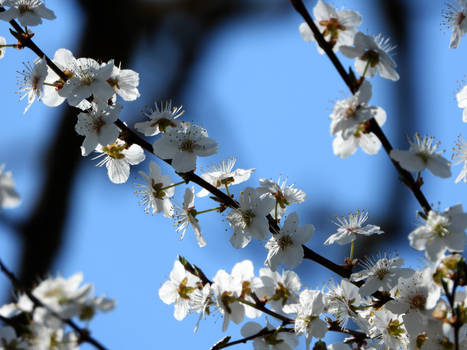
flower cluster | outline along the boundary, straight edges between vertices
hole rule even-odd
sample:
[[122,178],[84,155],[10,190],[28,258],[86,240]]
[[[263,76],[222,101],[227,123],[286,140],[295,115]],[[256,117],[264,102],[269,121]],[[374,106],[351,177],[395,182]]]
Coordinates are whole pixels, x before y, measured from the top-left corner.
[[47,349],[78,350],[81,341],[80,336],[75,330],[69,330],[67,322],[73,318],[78,318],[82,321],[88,323],[93,319],[97,312],[109,312],[116,306],[114,300],[102,296],[98,297],[92,296],[92,284],[81,285],[83,278],[82,274],[78,273],[67,279],[61,277],[44,279],[28,294],[18,294],[16,301],[0,307],[0,315],[7,325],[0,328],[0,349]]
[[[119,119],[124,103],[139,99],[139,74],[110,60],[105,62],[86,57],[76,58],[67,48],[58,49],[51,61],[47,56],[39,57],[23,71],[20,93],[28,99],[27,112],[35,100],[52,107],[65,103],[80,110],[74,130],[83,138],[81,150],[83,157],[96,153],[97,166],[106,166],[109,179],[116,184],[128,182],[131,166],[142,163],[146,158],[145,150],[166,162],[182,180],[175,183],[154,161],[149,162],[149,172],[138,171],[144,181],[136,191],[147,214],[159,213],[173,220],[181,240],[190,226],[200,247],[207,245],[201,229],[200,215],[211,212],[224,216],[232,231],[230,242],[235,249],[245,248],[253,239],[263,241],[266,250],[264,265],[256,276],[252,261],[245,260],[235,265],[230,274],[221,268],[210,281],[200,269],[181,257],[175,263],[169,278],[159,290],[159,296],[165,304],[174,304],[174,317],[180,321],[192,312],[200,315],[198,323],[215,311],[223,316],[222,330],[226,332],[231,321],[240,325],[245,318],[256,319],[265,314],[274,319],[266,319],[264,325],[251,321],[244,324],[240,333],[258,349],[292,350],[298,346],[300,336],[304,334],[307,350],[315,340],[314,348],[335,350],[370,349],[402,350],[467,349],[467,263],[461,254],[466,244],[467,215],[459,203],[439,213],[423,201],[421,172],[426,169],[441,178],[451,178],[451,163],[443,157],[432,137],[420,137],[417,132],[408,150],[393,149],[380,129],[387,117],[383,108],[369,104],[373,91],[369,79],[376,75],[394,82],[400,80],[391,54],[394,48],[382,35],[371,36],[356,30],[362,21],[360,14],[351,10],[337,10],[323,0],[319,0],[313,11],[315,19],[299,25],[300,34],[305,41],[317,41],[319,53],[330,55],[335,63],[337,52],[354,60],[355,72],[341,73],[352,93],[350,97],[337,101],[330,115],[334,154],[343,158],[354,154],[359,146],[368,154],[376,154],[383,144],[397,170],[422,205],[421,224],[407,235],[411,247],[424,253],[427,263],[419,269],[404,266],[403,258],[385,253],[360,260],[354,256],[356,239],[384,233],[380,226],[367,224],[368,212],[360,211],[336,218],[338,229],[325,240],[324,246],[351,244],[350,255],[343,265],[332,263],[306,246],[316,230],[313,224],[300,224],[298,211],[286,212],[291,205],[304,203],[306,194],[286,181],[261,178],[257,187],[248,185],[235,194],[231,187],[249,181],[254,169],[233,169],[237,158],[229,158],[197,175],[197,157],[208,157],[218,152],[218,145],[205,129],[181,118],[185,111],[170,101],[154,103],[155,108],[143,112],[144,121],[134,123],[135,132]],[[74,329],[67,329],[73,317],[89,323],[97,311],[105,312],[114,308],[114,301],[103,297],[93,297],[91,284],[81,286],[82,274],[76,274],[68,279],[50,278],[41,282],[29,292],[18,294],[15,302],[0,307],[0,349],[77,349],[86,338]],[[0,0],[0,20],[11,21],[17,19],[23,27],[40,25],[43,19],[54,19],[56,15],[39,0]],[[340,274],[340,282],[330,282],[319,290],[303,287],[298,274],[289,270],[278,271],[281,265],[291,269],[297,268],[307,257]],[[449,5],[445,15],[447,25],[453,29],[450,47],[455,49],[466,31],[467,1],[457,0],[457,6]],[[0,208],[13,208],[20,200],[10,173],[0,166]],[[191,182],[200,186],[199,198],[210,195],[216,207],[204,209],[195,201],[195,186],[185,186],[182,205],[176,201],[176,187]],[[460,136],[453,158],[464,165],[455,182],[467,182],[467,145]],[[18,44],[10,45],[0,36],[0,59],[8,46],[27,47],[33,35],[27,28],[21,35],[17,33]],[[343,343],[325,344],[327,331],[340,332],[348,336]],[[457,94],[458,107],[464,108],[463,121],[467,121],[467,86]],[[225,338],[213,348],[218,349],[232,345]],[[156,137],[150,144],[137,133],[147,137]],[[414,172],[418,175],[415,181],[408,172]]]
[[[364,269],[337,284],[331,282],[321,290],[303,289],[298,275],[292,271],[284,270],[281,274],[268,268],[261,268],[257,277],[254,273],[253,264],[248,260],[235,264],[231,273],[219,269],[212,281],[206,279],[199,269],[193,270],[191,265],[183,257],[176,261],[169,280],[159,290],[160,297],[167,304],[174,304],[174,315],[177,320],[181,320],[191,313],[200,313],[200,320],[217,311],[223,315],[223,331],[227,330],[230,320],[239,325],[246,318],[257,319],[265,313],[276,318],[280,323],[266,319],[263,327],[258,322],[248,322],[243,325],[241,332],[244,337],[253,337],[255,349],[295,349],[298,344],[298,336],[305,335],[308,350],[313,339],[323,339],[329,330],[344,331],[351,320],[358,327],[346,341],[347,347],[340,343],[334,344],[332,349],[351,349],[350,344],[359,344],[359,349],[409,349],[412,343],[420,344],[419,349],[432,349],[431,344],[454,344],[452,328],[445,326],[450,323],[450,315],[443,296],[447,295],[440,282],[448,283],[450,272],[446,266],[453,266],[452,257],[445,258],[440,266],[443,271],[427,267],[417,270],[402,267],[402,259],[382,256],[368,261]],[[460,338],[462,348],[467,346],[467,320],[463,316]],[[467,303],[466,293],[457,293],[454,301],[461,310]],[[458,257],[456,263],[466,263]],[[283,327],[289,324],[293,327]]]

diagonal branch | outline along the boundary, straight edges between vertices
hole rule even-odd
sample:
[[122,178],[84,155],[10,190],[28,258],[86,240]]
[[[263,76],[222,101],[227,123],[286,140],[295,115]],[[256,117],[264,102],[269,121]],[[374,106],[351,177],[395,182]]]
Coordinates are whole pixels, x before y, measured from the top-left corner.
[[[44,58],[49,67],[64,81],[69,80],[66,75],[31,39],[32,36],[25,32],[14,19],[9,22],[16,31],[10,30],[11,34],[25,47],[29,48],[41,58]],[[194,173],[194,170],[186,173],[176,173],[186,181],[190,181],[197,184],[205,189],[218,198],[218,200],[228,207],[235,209],[239,208],[239,203],[229,196]],[[336,264],[303,245],[304,251],[304,258],[312,260],[334,272],[342,277],[346,278],[350,276],[350,271],[343,266]],[[122,129],[125,138],[128,142],[137,144],[154,156],[152,145],[143,139],[127,126],[119,119],[114,124]],[[276,221],[268,214],[269,229],[271,233],[275,234],[279,232],[279,228]],[[172,160],[160,159],[170,165]],[[0,4],[0,12],[5,10]]]
[[[312,31],[318,44],[324,51],[351,92],[354,94],[358,91],[358,85],[354,78],[346,72],[342,64],[334,52],[331,46],[324,38],[315,24],[309,13],[304,5],[302,0],[290,0],[295,9],[304,19]],[[426,216],[431,209],[431,207],[420,188],[420,185],[416,182],[411,174],[400,166],[398,162],[394,161],[389,155],[393,148],[383,131],[374,118],[369,120],[369,131],[373,132],[379,139],[396,170],[399,174],[402,182],[408,186],[423,209]]]

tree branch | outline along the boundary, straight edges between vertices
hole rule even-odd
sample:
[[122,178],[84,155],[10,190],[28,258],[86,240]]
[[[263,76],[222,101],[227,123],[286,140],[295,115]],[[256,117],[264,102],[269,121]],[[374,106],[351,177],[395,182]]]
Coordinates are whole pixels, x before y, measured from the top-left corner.
[[[345,70],[342,64],[334,52],[331,45],[328,43],[318,29],[304,5],[302,0],[290,0],[295,9],[304,19],[312,31],[318,44],[324,51],[353,95],[358,91],[358,85],[355,80]],[[421,189],[419,184],[417,184],[411,174],[407,171],[401,168],[398,162],[394,161],[389,155],[392,149],[393,149],[388,139],[374,118],[369,120],[369,131],[373,132],[379,139],[396,170],[399,174],[403,183],[407,185],[412,192],[424,211],[426,216],[431,209],[431,207]]]

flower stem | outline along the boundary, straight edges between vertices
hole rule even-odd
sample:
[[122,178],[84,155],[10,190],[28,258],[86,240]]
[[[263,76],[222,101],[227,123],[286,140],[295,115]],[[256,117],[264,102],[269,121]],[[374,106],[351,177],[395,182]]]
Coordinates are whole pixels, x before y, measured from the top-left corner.
[[362,73],[362,78],[365,78],[365,76],[370,65],[370,60],[368,60],[365,67],[363,74]]
[[231,196],[228,188],[228,184],[224,184],[226,190],[226,194],[230,197]]
[[186,183],[187,182],[183,181],[177,183],[161,188],[162,191],[176,186]]
[[213,208],[201,211],[197,211],[196,214],[197,215],[210,212],[219,210],[222,208],[220,207],[217,207]]
[[289,318],[281,315],[270,310],[265,307],[252,302],[246,300],[242,298],[237,298],[237,301],[243,304],[247,305],[263,312],[282,321],[285,324],[291,324],[293,323],[292,319]]
[[57,85],[53,83],[51,83],[43,82],[43,85],[54,87],[57,87]]
[[353,261],[354,251],[355,241],[352,241],[351,243],[350,256],[349,258],[351,263],[352,259]]
[[275,209],[275,219],[276,223],[278,219],[278,204],[279,204],[277,199],[276,198]]

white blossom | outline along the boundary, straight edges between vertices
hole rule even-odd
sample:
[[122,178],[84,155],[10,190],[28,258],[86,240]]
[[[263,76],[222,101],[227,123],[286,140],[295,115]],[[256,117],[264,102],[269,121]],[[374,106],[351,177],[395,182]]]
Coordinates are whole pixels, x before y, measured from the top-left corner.
[[465,34],[467,30],[467,21],[465,20],[467,16],[467,1],[463,0],[456,0],[456,2],[446,3],[447,8],[443,10],[442,14],[444,18],[442,25],[452,30],[452,33],[449,46],[452,49],[457,48],[460,42],[460,40]]
[[108,298],[104,296],[96,297],[88,298],[80,307],[80,312],[79,316],[80,320],[89,321],[94,317],[97,311],[106,312],[113,310],[115,307],[115,300]]
[[304,255],[304,251],[302,245],[306,243],[312,236],[315,229],[311,223],[301,227],[297,227],[299,221],[297,212],[292,212],[286,219],[279,233],[273,235],[266,244],[266,248],[268,249],[268,253],[265,264],[275,272],[282,262],[287,268],[295,268],[302,262]]
[[141,163],[146,158],[143,150],[138,144],[133,144],[130,146],[125,142],[119,139],[117,139],[115,143],[104,146],[99,144],[96,148],[96,152],[101,153],[93,159],[104,157],[97,165],[98,166],[106,165],[108,177],[114,183],[118,184],[125,183],[128,179],[130,172],[130,165],[135,165]]
[[199,246],[202,247],[206,245],[206,243],[201,233],[201,229],[199,221],[196,217],[197,213],[194,204],[194,188],[190,189],[186,188],[184,197],[184,201],[181,207],[176,207],[175,210],[175,216],[174,216],[176,228],[176,232],[181,232],[180,240],[181,238],[182,240],[184,236],[189,225],[191,225],[195,233]]
[[365,279],[365,283],[360,288],[360,294],[363,296],[367,296],[375,292],[380,289],[384,291],[390,291],[397,283],[400,277],[410,277],[415,272],[411,269],[401,267],[404,263],[403,259],[398,257],[392,258],[385,256],[383,256],[377,260],[374,258],[368,258],[362,262],[364,269],[356,273],[353,273],[350,278],[351,281],[360,281]]
[[5,11],[0,13],[0,19],[8,22],[16,18],[17,18],[23,27],[28,26],[34,26],[38,25],[42,23],[42,18],[52,20],[56,18],[54,12],[46,7],[42,1],[38,0],[3,0],[0,5],[10,7]]
[[[134,101],[140,96],[139,92],[137,88],[139,84],[139,74],[133,70],[127,69],[123,69],[114,65],[113,66],[112,73],[107,81],[114,90],[123,100],[128,101]],[[109,61],[108,64],[110,63],[113,64],[113,61]]]
[[172,105],[172,101],[166,101],[164,105],[161,101],[160,106],[155,101],[155,109],[152,109],[148,112],[144,112],[144,115],[150,120],[148,121],[135,123],[135,129],[146,136],[154,136],[162,132],[166,132],[170,127],[174,127],[178,126],[180,122],[176,119],[183,115],[184,111],[182,106],[177,107]]
[[227,220],[234,229],[234,232],[230,240],[231,244],[236,248],[244,248],[250,242],[252,237],[253,237],[261,241],[267,237],[269,230],[269,223],[265,216],[270,212],[273,207],[274,203],[271,198],[267,198],[261,199],[258,192],[254,188],[248,187],[242,193],[239,202],[239,208],[233,209],[227,216]]
[[[81,286],[83,276],[81,273],[77,273],[65,280],[63,277],[49,278],[43,281],[36,287],[32,290],[32,294],[51,310],[55,312],[64,318],[70,318],[80,314],[81,307],[85,302],[92,288],[91,284],[85,284]],[[32,310],[23,310],[27,312]]]
[[341,217],[335,217],[338,222],[333,222],[339,227],[336,233],[332,234],[324,243],[326,245],[332,244],[336,242],[340,245],[347,244],[354,241],[359,237],[364,236],[369,236],[375,234],[380,234],[384,233],[379,226],[371,225],[362,226],[368,220],[368,212],[364,211],[358,211],[355,213],[350,213],[348,219],[343,216]]
[[336,285],[330,285],[325,296],[327,307],[327,312],[333,315],[342,327],[346,327],[349,319],[351,319],[356,322],[362,330],[366,331],[368,328],[367,322],[358,314],[358,310],[364,307],[365,303],[359,292],[359,288],[352,283],[345,279],[342,279],[340,284]]
[[75,127],[76,132],[80,135],[85,136],[81,148],[81,152],[83,156],[86,156],[95,150],[98,144],[105,145],[113,144],[117,139],[120,133],[120,129],[113,123],[117,120],[122,107],[120,104],[114,105],[104,105],[92,103],[91,108],[84,112],[79,113]]
[[[245,260],[236,264],[235,264],[232,270],[231,276],[239,281],[242,287],[240,296],[244,299],[252,303],[255,303],[255,300],[251,297],[252,293],[255,293],[258,288],[262,286],[262,280],[254,275],[254,270],[253,263],[249,260]],[[256,318],[262,315],[262,311],[245,304],[245,315],[250,318]]]
[[110,77],[112,73],[114,65],[113,60],[101,65],[92,58],[75,58],[69,54],[64,57],[66,59],[65,66],[70,71],[70,78],[64,83],[62,88],[57,91],[59,95],[66,98],[69,105],[85,110],[91,108],[91,103],[85,100],[93,95],[93,102],[107,104],[108,100],[112,98],[114,91],[113,87],[107,81]]
[[141,196],[143,205],[145,205],[145,211],[148,212],[152,209],[152,214],[162,212],[165,217],[173,217],[174,213],[174,206],[169,198],[173,197],[175,190],[173,183],[169,176],[165,175],[162,175],[161,169],[158,164],[151,161],[149,165],[149,174],[147,174],[142,171],[137,172],[146,180],[146,184],[142,185],[138,185],[139,187],[137,194]]
[[330,117],[331,121],[330,128],[331,135],[335,135],[339,132],[341,132],[341,137],[345,140],[355,135],[359,131],[358,128],[360,124],[372,118],[376,119],[379,125],[383,125],[386,119],[386,113],[382,108],[375,106],[367,106],[372,94],[372,86],[368,81],[364,81],[357,92],[348,99],[337,101]]
[[467,184],[467,142],[462,138],[460,136],[456,145],[458,147],[453,150],[456,152],[453,156],[453,159],[457,158],[457,160],[453,163],[455,164],[459,164],[464,163],[463,167],[461,171],[455,181],[455,183],[460,183],[458,182],[462,181]]
[[293,271],[284,270],[281,274],[268,268],[260,268],[260,277],[263,285],[257,289],[256,293],[260,300],[266,300],[271,310],[279,313],[283,313],[283,305],[290,304],[298,303],[298,293],[301,287],[301,283],[298,275]]
[[[48,66],[47,69],[46,83],[43,87],[44,93],[42,98],[42,102],[47,106],[51,107],[55,107],[59,105],[64,102],[66,98],[58,93],[64,87],[65,81],[60,77]],[[71,77],[73,74],[71,71],[73,63],[74,58],[72,52],[69,50],[62,48],[56,51],[54,55],[53,62],[67,77]]]
[[[334,154],[341,158],[346,158],[354,154],[359,145],[363,151],[368,154],[373,155],[377,153],[381,147],[381,143],[377,137],[377,136],[372,133],[366,133],[364,124],[360,124],[359,126],[354,127],[353,133],[347,139],[343,139],[342,132],[338,132],[335,137],[332,145]],[[381,124],[378,122],[379,126]]]
[[284,311],[288,313],[292,313],[296,314],[294,325],[296,335],[299,335],[305,333],[306,339],[306,349],[309,349],[312,337],[323,339],[328,329],[326,323],[318,317],[323,313],[325,306],[325,302],[322,293],[317,290],[307,290],[302,291],[299,297],[299,303],[284,306]]
[[[322,0],[319,0],[313,9],[313,13],[316,25],[325,38],[329,37],[328,40],[333,46],[333,50],[337,51],[341,45],[353,45],[353,39],[356,33],[356,29],[361,23],[361,16],[357,12],[350,10],[342,10],[337,12],[335,8]],[[302,23],[299,28],[299,30],[303,40],[311,42],[315,41],[313,33],[307,23]],[[318,51],[322,54],[325,52],[318,46]]]
[[433,137],[425,137],[422,139],[418,133],[416,133],[413,142],[409,139],[410,146],[409,150],[405,151],[395,149],[391,150],[390,155],[391,158],[399,163],[401,167],[410,172],[419,172],[425,169],[429,170],[436,176],[443,178],[447,178],[451,176],[450,163],[447,159],[441,156],[440,152],[436,152],[436,151],[440,143],[434,143]]
[[[253,340],[253,344],[254,350],[291,350],[297,347],[299,343],[298,337],[295,334],[287,332],[274,332],[262,337],[257,337]],[[248,322],[244,324],[241,330],[241,335],[244,337],[249,337],[257,334],[264,329],[271,331],[275,329],[269,322],[266,318],[267,323],[265,328],[256,322]]]
[[395,81],[399,80],[399,74],[394,69],[396,64],[390,56],[390,52],[395,48],[391,46],[388,39],[379,34],[375,37],[358,32],[354,37],[353,47],[344,45],[340,47],[341,52],[347,57],[356,59],[355,66],[357,73],[362,76],[369,77],[373,77],[378,72],[381,77]]
[[200,282],[199,278],[185,270],[184,266],[177,259],[170,274],[170,280],[165,282],[159,290],[159,296],[164,303],[169,304],[174,303],[174,317],[180,321],[186,317],[190,310],[190,304],[191,296],[197,287],[196,283]]
[[380,344],[388,349],[398,349],[407,350],[409,343],[408,335],[403,322],[402,316],[394,314],[386,310],[383,309],[375,311],[374,326],[371,330],[371,336],[380,338]]
[[428,319],[431,315],[430,311],[434,308],[440,296],[441,290],[439,286],[435,284],[432,277],[434,271],[430,268],[426,268],[421,271],[417,271],[411,276],[407,278],[400,278],[391,295],[393,299],[385,304],[385,308],[398,315],[403,314],[403,318],[407,331],[411,334],[417,335],[423,333],[427,324]]
[[168,129],[159,139],[155,141],[153,145],[154,153],[159,157],[163,159],[171,159],[174,170],[181,173],[191,171],[196,168],[196,156],[208,156],[217,152],[217,144],[215,140],[209,138],[206,130],[196,125],[186,122],[182,122],[177,127]]
[[193,312],[200,314],[199,318],[194,329],[194,332],[197,332],[201,320],[205,318],[206,314],[209,314],[209,308],[213,302],[211,298],[211,285],[208,283],[203,286],[202,290],[198,288],[190,295],[190,307]]
[[13,180],[11,171],[4,172],[6,165],[1,163],[0,168],[0,208],[13,208],[19,205],[20,201],[20,198],[17,192],[16,192],[14,180]]
[[26,69],[19,73],[24,77],[20,84],[21,84],[20,91],[23,94],[20,99],[23,100],[27,95],[28,99],[28,104],[23,112],[26,113],[36,98],[40,101],[43,94],[43,85],[47,75],[47,65],[45,59],[39,59],[35,61],[33,68],[29,65],[25,64]]
[[79,350],[78,337],[74,332],[65,333],[63,328],[57,329],[50,328],[39,323],[34,323],[27,328],[30,332],[28,337],[29,349],[46,350],[52,349],[55,350]]
[[262,198],[270,197],[275,199],[276,205],[271,211],[270,213],[273,218],[280,219],[284,215],[287,206],[296,203],[302,203],[306,198],[306,194],[301,190],[293,187],[295,184],[288,185],[286,188],[287,178],[281,183],[280,177],[277,182],[276,182],[271,179],[266,179],[264,178],[259,180],[261,186],[256,189]]
[[[228,158],[227,160],[223,160],[220,164],[211,167],[209,171],[203,172],[200,177],[217,188],[225,186],[233,185],[241,183],[247,181],[250,177],[251,173],[256,170],[254,168],[245,170],[246,169],[237,169],[234,171],[232,171],[236,161],[236,158]],[[203,188],[197,195],[199,197],[203,197],[208,195],[211,193],[209,191]]]
[[236,276],[229,275],[225,270],[220,270],[214,275],[212,289],[216,302],[219,311],[223,314],[224,318],[222,330],[226,332],[230,319],[237,324],[239,324],[243,321],[245,314],[245,309],[244,304],[242,304],[236,299],[241,296],[242,288],[238,275]]
[[425,257],[434,263],[444,256],[446,250],[453,252],[459,252],[463,251],[466,242],[467,214],[463,212],[462,203],[446,209],[443,214],[431,209],[429,213],[424,225],[420,226],[409,234],[409,240],[411,247],[417,250],[425,250]]
[[7,43],[5,38],[1,36],[0,37],[0,59],[4,57],[6,51],[6,47]]
[[[465,85],[456,95],[457,103],[458,101],[458,106],[459,108],[463,108],[463,122],[467,123],[467,85]],[[464,22],[467,23],[467,21]]]

